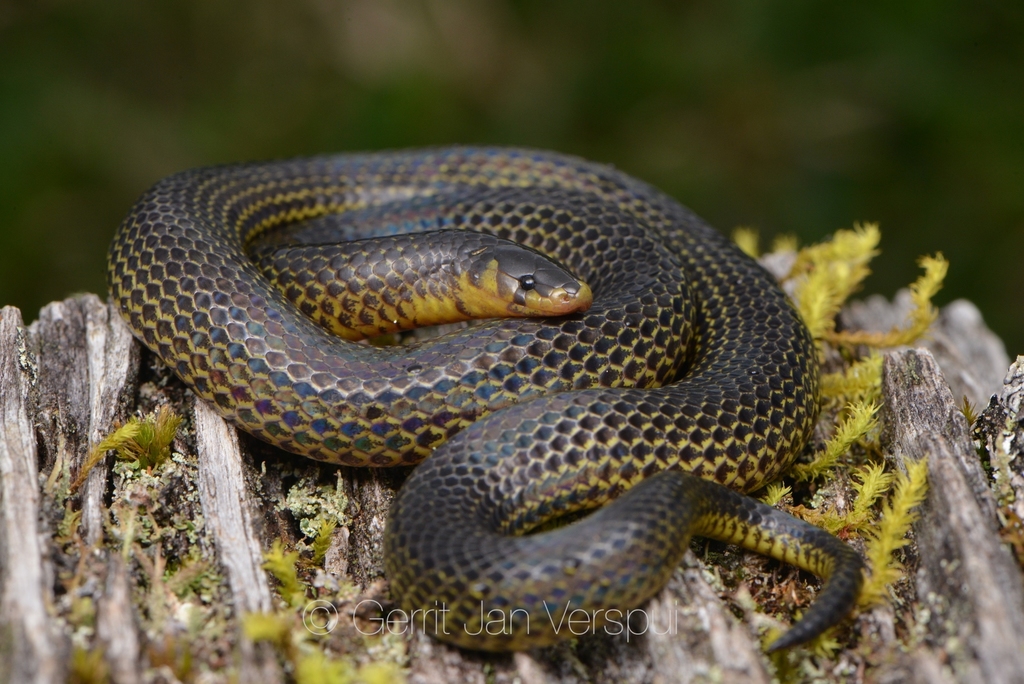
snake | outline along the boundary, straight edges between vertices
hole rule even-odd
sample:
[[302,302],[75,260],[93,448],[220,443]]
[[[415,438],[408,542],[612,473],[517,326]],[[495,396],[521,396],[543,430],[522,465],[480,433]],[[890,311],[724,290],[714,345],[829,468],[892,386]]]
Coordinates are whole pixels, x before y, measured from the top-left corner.
[[[797,566],[826,579],[816,600],[770,650],[807,642],[852,611],[862,585],[863,561],[853,548],[821,529],[746,496],[782,474],[808,442],[818,411],[818,361],[814,343],[794,306],[769,273],[675,199],[613,167],[558,153],[524,149],[453,147],[435,149],[335,155],[194,169],[166,177],[142,195],[118,228],[108,254],[108,282],[112,299],[136,337],[200,397],[238,428],[285,450],[331,464],[380,467],[418,464],[395,496],[384,533],[384,568],[395,605],[420,628],[458,646],[491,652],[546,646],[584,631],[622,633],[631,613],[668,583],[694,535],[726,541]],[[480,321],[433,339],[398,345],[368,344],[357,340],[451,317]]]

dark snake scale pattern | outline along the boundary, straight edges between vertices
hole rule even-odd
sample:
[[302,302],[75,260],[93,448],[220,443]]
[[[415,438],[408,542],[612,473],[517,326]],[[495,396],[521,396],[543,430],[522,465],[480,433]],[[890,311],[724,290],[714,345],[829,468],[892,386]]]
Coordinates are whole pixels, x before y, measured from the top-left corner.
[[[790,302],[766,272],[688,210],[660,192],[609,167],[547,152],[504,149],[448,148],[433,150],[338,156],[201,169],[170,176],[143,195],[118,231],[110,250],[110,291],[133,331],[199,395],[240,428],[285,450],[336,464],[382,466],[420,463],[396,498],[385,536],[385,564],[394,598],[407,612],[444,606],[445,626],[424,619],[424,626],[448,641],[471,648],[501,651],[542,645],[572,635],[553,626],[559,615],[578,608],[595,616],[595,629],[654,594],[671,576],[693,533],[736,543],[829,577],[818,600],[773,648],[807,640],[850,612],[860,589],[862,561],[854,551],[827,533],[723,487],[750,492],[780,475],[803,446],[816,418],[818,374],[813,343]],[[351,239],[450,228],[484,231],[547,253],[591,286],[595,302],[588,312],[557,318],[493,320],[413,346],[379,348],[334,338],[293,307],[248,258],[247,247],[288,224],[306,225],[307,239]],[[578,522],[541,533],[515,537],[564,514],[605,506]],[[504,615],[500,630],[480,623]]]

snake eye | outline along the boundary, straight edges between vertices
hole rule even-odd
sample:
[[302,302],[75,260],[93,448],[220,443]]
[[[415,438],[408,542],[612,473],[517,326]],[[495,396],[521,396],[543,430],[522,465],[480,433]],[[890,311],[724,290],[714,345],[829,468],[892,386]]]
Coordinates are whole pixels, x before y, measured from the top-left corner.
[[519,278],[519,283],[520,287],[525,291],[529,291],[534,289],[536,285],[535,279],[533,275],[525,275]]

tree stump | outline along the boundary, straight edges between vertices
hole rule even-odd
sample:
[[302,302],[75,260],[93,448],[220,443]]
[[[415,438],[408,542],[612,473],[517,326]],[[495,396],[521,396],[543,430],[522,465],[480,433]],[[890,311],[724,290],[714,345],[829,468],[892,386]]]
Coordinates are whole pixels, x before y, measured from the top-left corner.
[[[1024,553],[1024,473],[1024,400],[1024,357],[1019,358],[1002,384],[1008,363],[1000,341],[986,329],[974,305],[958,301],[946,307],[923,348],[888,351],[884,360],[883,449],[897,468],[910,459],[928,458],[929,495],[902,559],[908,571],[888,605],[858,614],[838,632],[841,642],[855,644],[826,659],[796,655],[772,661],[763,652],[758,629],[776,621],[755,609],[766,591],[792,586],[791,598],[804,602],[816,581],[776,563],[698,540],[666,588],[642,609],[651,624],[671,627],[629,636],[591,635],[535,652],[501,655],[472,653],[447,646],[417,632],[368,637],[375,610],[389,607],[382,567],[381,537],[390,501],[408,472],[329,467],[281,452],[233,430],[136,343],[114,310],[92,294],[49,304],[28,328],[15,307],[0,309],[0,682],[110,681],[115,682],[313,681],[296,665],[314,642],[355,666],[395,662],[411,682],[769,682],[775,676],[791,681],[1024,682],[1024,581],[1016,552]],[[106,455],[77,488],[73,486],[93,446],[131,416],[148,413],[167,405],[185,418],[167,463],[147,470]],[[264,569],[265,555],[278,539],[305,552],[298,565],[311,607],[333,612],[329,623],[308,624],[280,598],[275,578]],[[841,321],[846,328],[887,329],[903,304],[874,299],[847,308]],[[294,621],[276,641],[244,628],[247,614],[291,615]],[[325,515],[335,516],[323,562],[312,563],[308,527]],[[987,408],[973,434],[956,403],[962,395]]]

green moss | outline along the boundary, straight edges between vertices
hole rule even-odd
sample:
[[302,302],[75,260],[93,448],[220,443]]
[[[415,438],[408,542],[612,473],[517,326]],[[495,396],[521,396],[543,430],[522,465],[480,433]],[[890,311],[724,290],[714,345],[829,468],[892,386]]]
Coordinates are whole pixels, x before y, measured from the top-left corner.
[[179,564],[177,568],[166,571],[163,580],[166,587],[176,596],[180,599],[196,598],[209,604],[215,594],[216,588],[223,579],[216,570],[216,565],[209,560],[202,558],[196,550]]
[[86,462],[70,488],[73,492],[82,484],[90,471],[103,457],[109,451],[115,451],[119,459],[129,462],[134,469],[148,469],[159,465],[170,457],[170,446],[183,419],[166,406],[161,406],[157,411],[142,419],[133,418],[105,438],[93,448]]
[[291,649],[291,636],[293,628],[293,616],[285,611],[277,613],[250,613],[243,616],[242,621],[243,632],[251,641],[264,641],[272,643],[282,649]]
[[263,567],[274,575],[279,583],[279,593],[286,602],[294,608],[300,608],[307,601],[305,585],[298,578],[297,564],[300,554],[296,551],[285,551],[283,542],[279,539],[273,543],[271,550],[265,553]]
[[313,549],[314,555],[313,559],[314,563],[318,565],[322,563],[333,539],[333,533],[337,526],[337,521],[328,519],[321,519],[319,528],[313,543]]
[[746,254],[751,257],[757,259],[760,255],[760,248],[759,244],[760,238],[757,230],[746,226],[741,226],[734,229],[731,235],[733,242]]
[[819,477],[835,466],[852,445],[864,437],[877,426],[876,416],[880,408],[878,404],[855,401],[847,405],[844,418],[840,422],[833,437],[826,444],[824,449],[819,452],[809,464],[798,464],[790,471],[798,480],[813,479]]
[[73,650],[69,668],[68,679],[69,684],[105,684],[110,681],[109,669],[104,658],[104,653],[100,649],[87,650],[76,646]]
[[927,461],[923,459],[907,465],[907,475],[901,474],[896,477],[895,488],[890,500],[883,508],[879,526],[865,529],[865,536],[867,540],[867,555],[871,570],[860,596],[860,605],[867,606],[881,602],[886,594],[886,588],[902,577],[904,570],[892,553],[909,543],[906,537],[911,525],[918,517],[916,509],[924,500],[927,493]]
[[763,503],[770,506],[775,506],[781,502],[785,497],[791,494],[792,490],[790,486],[778,483],[774,483],[767,486],[765,493],[762,497]]
[[54,540],[58,545],[64,546],[71,543],[76,536],[81,522],[82,514],[81,510],[75,510],[69,502],[64,508],[64,514],[57,528],[57,534]]
[[[919,260],[924,272],[910,288],[914,306],[907,323],[886,333],[837,332],[834,318],[848,298],[870,272],[868,264],[876,253],[881,235],[876,225],[867,225],[851,231],[838,231],[831,240],[800,250],[789,277],[800,310],[818,345],[820,358],[827,361],[831,369],[821,377],[822,424],[837,423],[833,434],[808,462],[796,464],[787,476],[792,484],[776,483],[767,487],[763,499],[847,539],[863,538],[871,569],[862,594],[862,607],[884,600],[889,586],[904,575],[894,552],[905,544],[907,533],[926,491],[926,465],[913,464],[907,476],[895,475],[875,456],[878,448],[878,415],[881,405],[882,357],[879,348],[911,343],[926,332],[938,313],[930,301],[942,284],[948,265],[940,255]],[[832,677],[819,662],[834,659],[843,641],[841,625],[803,647],[771,656],[779,681],[801,681]],[[767,644],[777,636],[774,626],[763,632]]]

